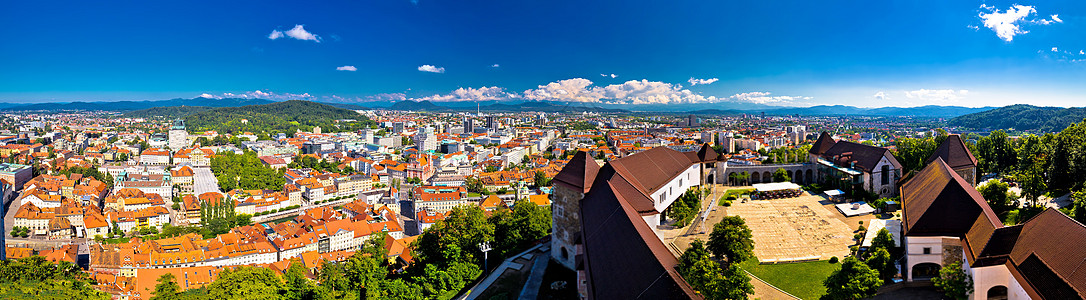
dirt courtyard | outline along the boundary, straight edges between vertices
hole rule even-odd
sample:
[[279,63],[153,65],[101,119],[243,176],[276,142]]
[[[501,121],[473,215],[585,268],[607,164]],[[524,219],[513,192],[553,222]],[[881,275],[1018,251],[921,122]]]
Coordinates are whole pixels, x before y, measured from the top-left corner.
[[806,194],[801,197],[787,199],[759,200],[749,200],[745,203],[737,201],[727,209],[727,214],[742,216],[752,231],[755,244],[754,253],[762,263],[794,262],[799,261],[822,260],[834,257],[842,258],[849,254],[849,246],[856,244],[852,238],[854,229],[844,223],[835,211],[828,210],[820,202],[823,198]]

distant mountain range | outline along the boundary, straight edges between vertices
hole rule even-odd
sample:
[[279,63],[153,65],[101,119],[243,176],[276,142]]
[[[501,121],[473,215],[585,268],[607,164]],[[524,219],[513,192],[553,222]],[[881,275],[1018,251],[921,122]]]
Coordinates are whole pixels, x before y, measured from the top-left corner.
[[1051,132],[1057,132],[1074,123],[1082,121],[1086,116],[1086,108],[1040,107],[1022,104],[1018,104],[990,110],[959,116],[948,121],[948,125],[980,130],[1011,129],[1022,131]]
[[261,99],[227,98],[218,99],[197,97],[199,98],[185,99],[180,98],[167,100],[135,101],[88,102],[39,103],[6,107],[0,107],[1,110],[16,111],[30,111],[41,110],[46,111],[79,110],[124,111],[140,110],[158,107],[183,106],[226,107],[231,107],[272,103],[273,101]]
[[[734,105],[718,105],[723,108],[704,109],[708,106],[719,106],[715,104],[700,104],[693,106],[686,104],[676,104],[669,110],[643,110],[643,108],[659,108],[654,106],[640,106],[628,105],[618,108],[614,105],[595,105],[580,103],[538,102],[503,103],[497,102],[482,104],[478,106],[464,106],[462,101],[455,105],[443,103],[437,104],[427,101],[404,100],[393,104],[386,109],[393,110],[418,111],[472,111],[477,109],[481,111],[511,111],[572,112],[586,111],[593,112],[628,112],[632,111],[652,112],[692,113],[698,115],[722,115],[759,114],[764,112],[768,115],[856,115],[879,116],[904,116],[948,118],[995,109],[991,107],[974,108],[955,106],[926,106],[903,108],[898,107],[866,108],[839,105],[829,106],[797,107],[780,107],[760,105],[754,105],[745,109],[729,108]],[[690,108],[701,108],[696,110]]]
[[[995,107],[974,108],[955,106],[939,106],[864,108],[840,105],[804,107],[786,107],[757,104],[728,103],[694,104],[689,103],[671,104],[630,105],[574,102],[570,103],[541,101],[522,101],[438,102],[405,100],[396,102],[368,102],[363,106],[355,104],[317,102],[339,108],[354,110],[381,108],[393,110],[441,112],[464,111],[513,112],[527,111],[550,112],[610,112],[617,113],[632,112],[697,114],[702,115],[727,115],[750,114],[785,115],[855,115],[878,116],[903,116],[949,118],[991,110]],[[274,103],[275,101],[260,99],[228,98],[221,99],[207,98],[180,99],[136,101],[86,102],[41,103],[30,104],[0,103],[0,110],[13,111],[51,111],[76,110],[129,111],[129,116],[144,117],[158,115],[174,117],[181,117],[216,107],[233,107]],[[165,107],[185,107],[167,109]]]

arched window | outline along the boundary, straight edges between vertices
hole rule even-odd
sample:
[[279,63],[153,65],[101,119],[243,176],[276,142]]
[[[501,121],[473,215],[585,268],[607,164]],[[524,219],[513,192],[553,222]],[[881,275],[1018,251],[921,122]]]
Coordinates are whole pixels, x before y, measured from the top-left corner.
[[563,246],[561,249],[560,253],[563,260],[568,259],[568,253],[567,249]]
[[1008,287],[1000,285],[999,286],[995,286],[991,288],[987,291],[987,299],[992,300],[1004,300],[1008,299]]
[[883,165],[881,171],[881,180],[883,185],[885,185],[889,184],[890,180],[890,169],[888,165]]

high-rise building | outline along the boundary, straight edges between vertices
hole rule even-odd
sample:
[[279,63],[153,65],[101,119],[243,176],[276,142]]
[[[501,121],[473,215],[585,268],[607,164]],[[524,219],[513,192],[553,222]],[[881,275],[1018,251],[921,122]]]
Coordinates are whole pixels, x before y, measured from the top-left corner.
[[492,115],[489,115],[485,118],[486,122],[486,126],[489,130],[496,131],[499,129],[500,123],[496,117]]
[[419,131],[414,137],[414,142],[419,151],[433,151],[437,149],[437,142],[436,135],[432,127],[427,127]]
[[179,119],[174,122],[169,131],[168,136],[168,145],[171,150],[176,151],[184,148],[188,146],[188,136],[186,128],[183,120]]
[[473,119],[469,117],[465,117],[463,120],[463,132],[466,133],[473,133],[475,128],[474,125],[474,121]]
[[393,125],[393,133],[402,133],[404,130],[404,123],[402,122],[394,122]]

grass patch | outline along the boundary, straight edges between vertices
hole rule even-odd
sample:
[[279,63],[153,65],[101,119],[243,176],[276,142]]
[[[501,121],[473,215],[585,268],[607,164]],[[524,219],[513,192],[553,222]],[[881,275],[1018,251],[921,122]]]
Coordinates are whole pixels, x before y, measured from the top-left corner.
[[467,195],[468,198],[472,198],[479,197],[482,195],[480,193],[468,192]]
[[839,268],[840,264],[832,264],[827,261],[822,261],[776,264],[759,264],[755,257],[742,263],[740,267],[776,287],[802,299],[817,299],[826,293],[826,289],[823,285],[823,280]]
[[720,206],[730,206],[731,202],[740,198],[742,195],[747,195],[755,190],[753,189],[729,189],[720,197],[718,201]]

